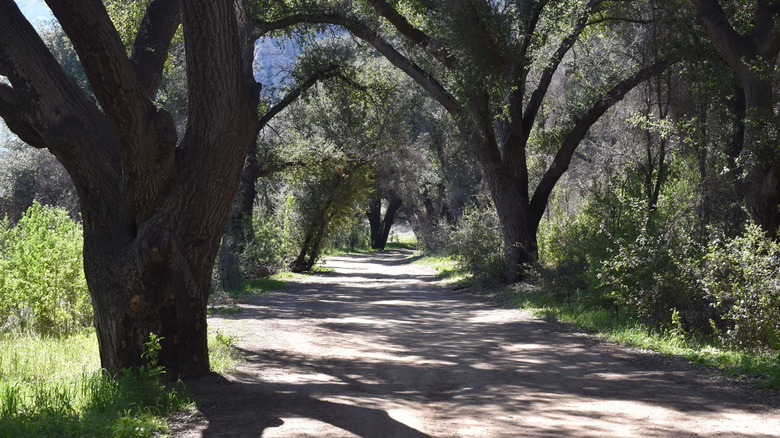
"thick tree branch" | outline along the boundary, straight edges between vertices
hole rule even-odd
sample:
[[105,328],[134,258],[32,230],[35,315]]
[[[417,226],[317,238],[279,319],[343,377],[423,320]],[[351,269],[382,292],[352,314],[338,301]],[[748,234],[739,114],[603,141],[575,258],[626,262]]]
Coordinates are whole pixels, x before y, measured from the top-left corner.
[[18,100],[15,92],[12,87],[4,84],[0,84],[0,116],[5,122],[9,129],[17,135],[23,141],[29,145],[38,148],[46,148],[46,143],[29,119],[28,115],[24,114],[18,104]]
[[524,132],[527,136],[529,134],[549,87],[554,74],[557,70],[564,57],[574,44],[587,24],[591,12],[598,2],[598,0],[590,0],[585,7],[570,33],[563,39],[558,48],[543,71],[541,78],[528,103],[523,119]]
[[730,66],[737,71],[743,70],[744,66],[744,61],[743,56],[749,53],[751,58],[755,56],[755,50],[748,39],[738,34],[730,24],[724,11],[717,0],[692,0],[698,11],[697,18],[704,26],[718,50]]
[[462,112],[462,108],[451,93],[444,88],[439,82],[415,63],[403,55],[371,28],[337,13],[299,13],[274,22],[266,22],[256,19],[256,25],[266,32],[287,28],[302,24],[331,24],[343,27],[357,37],[363,40],[372,46],[394,65],[413,79],[421,86],[453,116],[459,116]]
[[777,54],[780,49],[780,23],[776,23],[780,13],[780,1],[776,0],[758,0],[758,7],[756,13],[755,25],[752,37],[753,45],[758,48],[758,52],[765,58],[772,57],[772,54]]
[[522,2],[519,17],[525,22],[522,24],[523,34],[523,40],[519,54],[521,62],[525,62],[527,59],[529,49],[530,49],[534,34],[538,25],[541,15],[541,13],[549,2],[549,0],[542,0],[537,2],[531,1],[526,1]]
[[172,174],[177,137],[175,125],[170,115],[154,105],[126,53],[125,48],[101,0],[48,0],[47,3],[70,38],[81,61],[93,91],[119,139],[121,146],[123,185],[128,213],[141,222],[154,210],[158,197]]
[[[181,181],[177,188],[178,192],[170,195],[176,198],[197,196],[202,202],[214,205],[214,211],[229,212],[232,199],[224,199],[224,191],[220,186],[237,184],[239,179],[249,146],[257,137],[259,117],[256,112],[256,83],[251,75],[251,60],[244,49],[246,43],[239,25],[239,10],[233,0],[191,0],[181,3],[185,46],[188,87],[188,119],[185,133],[177,158],[178,169],[186,170],[187,179]],[[206,232],[193,223],[197,233]]]
[[605,112],[622,99],[628,92],[641,83],[659,74],[671,64],[670,60],[661,59],[643,68],[631,76],[620,82],[607,93],[603,95],[578,119],[561,146],[551,165],[545,173],[537,187],[530,202],[531,214],[534,215],[533,220],[538,221],[544,212],[548,200],[556,183],[568,168],[572,157],[576,149],[592,125],[596,123]]
[[149,99],[154,99],[161,82],[163,69],[173,36],[181,21],[179,5],[179,0],[152,0],[149,4],[140,26],[138,33],[131,48],[130,60],[137,75]]
[[438,42],[429,37],[426,33],[410,24],[407,19],[388,3],[383,0],[367,0],[377,12],[395,27],[398,32],[405,36],[415,44],[423,48],[432,56],[444,66],[450,68],[454,67],[457,63],[457,59],[446,51]]
[[127,138],[126,145],[133,143],[144,143],[138,137],[143,135],[139,127],[146,125],[149,113],[154,111],[152,103],[138,79],[126,54],[125,48],[101,0],[47,0],[48,5],[71,40],[82,64],[93,91],[101,106],[108,116],[121,138]]
[[303,92],[314,86],[317,82],[338,75],[338,66],[331,66],[331,67],[324,69],[313,74],[300,84],[291,90],[277,103],[273,106],[264,114],[260,118],[259,128],[262,129],[269,121],[297,99]]
[[75,81],[66,74],[34,29],[21,13],[15,2],[11,0],[0,0],[0,67],[12,85],[3,85],[0,92],[0,114],[6,121],[9,127],[25,141],[35,146],[48,148],[64,166],[70,174],[79,193],[82,206],[92,214],[83,216],[86,227],[120,214],[113,205],[121,205],[121,164],[118,140],[105,116]]

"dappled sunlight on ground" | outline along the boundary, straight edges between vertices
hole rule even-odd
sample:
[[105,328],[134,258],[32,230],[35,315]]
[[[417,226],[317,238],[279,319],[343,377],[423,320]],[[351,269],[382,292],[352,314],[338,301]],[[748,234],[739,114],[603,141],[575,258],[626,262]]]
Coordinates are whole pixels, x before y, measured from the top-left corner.
[[625,350],[532,317],[521,311],[498,308],[475,297],[441,288],[427,267],[404,264],[405,251],[390,251],[385,253],[339,256],[326,261],[336,272],[298,278],[285,289],[249,299],[239,314],[211,317],[210,324],[237,336],[247,361],[235,375],[208,377],[190,385],[205,399],[201,405],[204,417],[182,436],[345,437],[468,437],[723,436],[777,436],[780,426],[777,405],[767,405],[763,399],[690,370],[685,364]]

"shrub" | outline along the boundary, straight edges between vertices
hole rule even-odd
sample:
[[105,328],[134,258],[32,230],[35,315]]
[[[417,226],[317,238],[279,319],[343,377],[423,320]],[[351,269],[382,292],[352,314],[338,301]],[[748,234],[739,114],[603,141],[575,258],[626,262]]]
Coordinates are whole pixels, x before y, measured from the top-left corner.
[[503,243],[499,222],[495,209],[492,204],[484,207],[474,205],[467,208],[457,224],[452,231],[451,238],[451,244],[452,252],[461,268],[484,280],[498,280],[502,278],[504,266]]
[[724,337],[729,342],[755,351],[766,348],[780,350],[780,268],[780,243],[768,238],[757,225],[750,225],[745,233],[741,236],[716,242],[712,244],[706,257],[703,284],[708,293],[725,312],[723,317],[727,322],[728,327]]
[[450,240],[449,232],[449,227],[447,223],[444,219],[432,220],[428,220],[417,218],[418,220],[414,228],[414,233],[417,238],[417,245],[419,249],[425,253],[441,254],[448,252]]
[[707,327],[710,314],[702,311],[710,308],[703,298],[703,294],[694,276],[699,251],[697,245],[683,235],[672,236],[658,231],[642,228],[635,239],[620,240],[613,256],[602,263],[597,270],[598,285],[616,304],[634,316],[654,324],[667,325],[671,323],[677,328],[683,323],[690,328],[694,326],[698,328]]
[[252,241],[247,246],[245,252],[250,262],[255,263],[263,261],[268,261],[277,260],[282,258],[282,238],[283,230],[273,216],[266,213],[259,208],[255,208],[252,219],[253,223],[254,236]]
[[92,309],[83,271],[81,226],[70,219],[64,209],[43,207],[35,201],[14,228],[9,227],[7,220],[0,223],[0,331],[25,332],[34,332],[45,335],[57,335],[74,333],[92,324]]

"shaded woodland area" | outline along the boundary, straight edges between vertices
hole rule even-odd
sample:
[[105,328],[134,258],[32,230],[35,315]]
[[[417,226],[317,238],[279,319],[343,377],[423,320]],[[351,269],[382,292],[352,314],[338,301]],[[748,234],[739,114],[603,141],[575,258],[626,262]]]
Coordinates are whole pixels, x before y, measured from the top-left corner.
[[[209,371],[206,313],[209,298],[281,270],[309,271],[327,250],[385,249],[393,223],[410,224],[421,252],[451,255],[478,285],[502,285],[531,281],[557,302],[693,339],[776,359],[780,345],[780,128],[777,112],[777,60],[780,49],[780,0],[519,0],[515,1],[363,0],[212,1],[140,0],[46,1],[57,20],[31,25],[12,0],[0,0],[0,114],[7,127],[0,138],[0,270],[0,330],[5,333],[64,334],[95,324],[102,366],[111,373],[150,365],[149,342],[158,340],[153,360],[173,378],[199,377]],[[50,260],[30,261],[31,252],[53,256]]]

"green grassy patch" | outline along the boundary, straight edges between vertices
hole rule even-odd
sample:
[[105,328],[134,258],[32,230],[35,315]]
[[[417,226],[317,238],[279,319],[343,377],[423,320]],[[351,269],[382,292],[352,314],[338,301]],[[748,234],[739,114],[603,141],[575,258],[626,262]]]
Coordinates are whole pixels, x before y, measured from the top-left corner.
[[697,364],[714,367],[731,377],[747,381],[753,386],[766,389],[780,389],[780,352],[760,354],[734,350],[722,345],[716,340],[687,337],[676,330],[662,330],[648,326],[619,313],[614,309],[607,309],[574,300],[560,301],[551,294],[539,288],[525,284],[516,284],[508,287],[497,293],[496,297],[502,304],[514,307],[528,309],[542,319],[568,323],[585,332],[597,333],[607,340],[683,358]]
[[418,242],[416,236],[412,233],[399,235],[395,234],[390,236],[386,245],[386,249],[415,249]]
[[317,264],[312,267],[312,268],[309,272],[309,273],[314,274],[331,273],[335,273],[335,269],[331,267],[322,266],[322,265]]
[[410,263],[421,264],[433,268],[437,273],[437,278],[451,284],[455,287],[470,287],[476,285],[477,281],[471,274],[467,273],[460,269],[455,259],[451,255],[435,254],[425,254],[417,253],[407,259]]
[[385,249],[405,249],[414,250],[416,247],[416,242],[388,242],[386,245]]
[[275,290],[284,289],[286,285],[280,273],[273,276],[253,279],[246,282],[237,288],[226,290],[227,295],[234,300],[240,300],[255,296],[261,295],[270,290]]
[[[167,419],[176,412],[193,412],[194,405],[181,383],[173,384],[164,381],[153,368],[144,373],[124,373],[114,378],[101,373],[97,342],[94,332],[87,332],[65,337],[45,338],[34,336],[0,336],[0,437],[155,437],[164,436],[168,429]],[[221,333],[209,333],[209,347],[210,359],[213,371],[224,372],[233,369],[240,358],[233,345],[234,339]]]
[[60,437],[64,436],[117,437],[154,437],[167,430],[166,416],[194,405],[183,392],[183,386],[167,384],[154,372],[138,375],[127,372],[113,379],[100,371],[97,343],[94,333],[58,338],[42,338],[30,336],[0,338],[0,429],[0,437]]
[[209,330],[208,335],[209,357],[210,367],[212,371],[219,373],[226,373],[232,371],[241,360],[241,356],[234,346],[236,341],[235,337],[229,335],[221,331],[215,331]]

